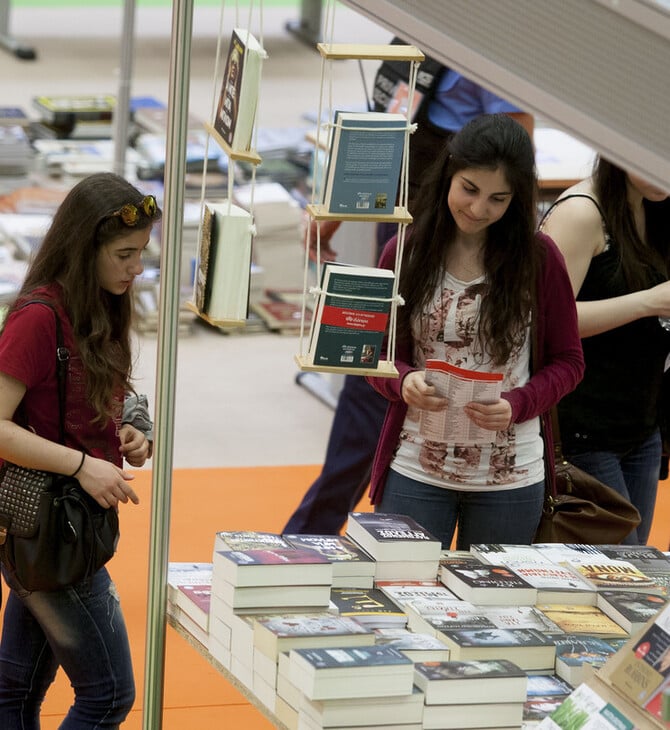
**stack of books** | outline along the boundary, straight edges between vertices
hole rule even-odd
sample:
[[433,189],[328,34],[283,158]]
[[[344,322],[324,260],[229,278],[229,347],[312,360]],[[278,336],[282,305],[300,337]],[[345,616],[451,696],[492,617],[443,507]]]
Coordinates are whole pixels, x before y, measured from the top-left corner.
[[274,613],[323,611],[329,608],[332,582],[332,564],[315,551],[293,547],[278,534],[252,531],[230,532],[221,531],[214,536],[211,611],[230,632],[230,654],[224,656],[223,666],[233,672],[243,684],[254,689],[254,620],[257,615]]
[[320,553],[333,564],[333,587],[362,588],[372,588],[374,583],[375,561],[349,538],[341,535],[323,535],[283,534],[284,539],[294,546],[312,549]]
[[212,652],[210,628],[212,563],[199,563],[171,562],[168,566],[167,598],[168,602],[168,614],[173,616],[194,638]]
[[396,580],[435,580],[442,549],[441,542],[410,517],[398,514],[353,512],[349,514],[346,530],[346,534],[376,561],[375,581]]
[[495,661],[452,661],[415,664],[415,684],[424,692],[425,702],[422,727],[426,730],[445,730],[450,729],[520,727],[522,722],[524,707],[527,697],[527,677],[525,672],[512,662],[503,659]]

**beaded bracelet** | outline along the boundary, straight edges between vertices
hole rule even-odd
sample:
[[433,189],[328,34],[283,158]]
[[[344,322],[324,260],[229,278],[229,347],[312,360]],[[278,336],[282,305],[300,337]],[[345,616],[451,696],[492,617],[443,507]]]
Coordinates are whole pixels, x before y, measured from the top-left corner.
[[71,478],[76,476],[80,471],[84,463],[85,458],[87,453],[83,452],[82,451],[82,455],[81,460],[76,470],[70,475],[69,475]]

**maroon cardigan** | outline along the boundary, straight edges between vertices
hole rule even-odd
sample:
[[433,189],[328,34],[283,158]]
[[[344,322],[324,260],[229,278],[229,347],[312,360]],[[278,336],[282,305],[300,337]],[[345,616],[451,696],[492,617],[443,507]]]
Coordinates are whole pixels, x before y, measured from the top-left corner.
[[[546,468],[550,480],[554,480],[553,442],[549,411],[564,395],[573,390],[583,377],[584,361],[580,337],[578,332],[576,304],[563,256],[553,241],[543,233],[536,233],[538,243],[545,248],[546,254],[543,268],[540,274],[537,289],[537,307],[535,312],[538,368],[526,384],[501,394],[512,406],[512,422],[520,423],[541,415],[545,446]],[[372,504],[380,504],[390,463],[394,455],[408,406],[401,398],[401,388],[404,377],[409,373],[418,369],[412,362],[411,345],[396,347],[395,365],[399,374],[399,378],[367,377],[370,384],[390,402],[388,407],[373,463],[370,495]],[[379,267],[394,269],[397,241],[394,236],[387,244],[381,256]]]

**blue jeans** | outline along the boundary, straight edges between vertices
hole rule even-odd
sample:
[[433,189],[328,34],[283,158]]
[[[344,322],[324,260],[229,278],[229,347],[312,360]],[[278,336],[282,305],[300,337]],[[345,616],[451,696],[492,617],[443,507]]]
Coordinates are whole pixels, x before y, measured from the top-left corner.
[[12,584],[12,576],[4,574],[12,589],[6,604],[0,649],[0,727],[4,730],[38,730],[41,704],[59,666],[63,667],[73,687],[75,695],[74,703],[60,726],[60,730],[117,729],[129,713],[135,698],[135,688],[128,637],[117,593],[106,568],[102,568],[87,582],[56,592],[28,592]]
[[629,500],[639,511],[641,518],[640,525],[623,540],[623,544],[646,544],[652,524],[658,486],[662,449],[660,432],[658,430],[638,447],[623,453],[618,453],[607,451],[599,451],[580,453],[565,453],[566,458],[572,463],[614,489]]
[[432,486],[412,479],[390,470],[387,478],[381,503],[376,507],[376,511],[408,515],[441,541],[444,548],[449,548],[455,532],[458,527],[456,550],[468,550],[472,543],[531,544],[540,520],[544,497],[544,481],[519,489],[476,492],[462,491]]

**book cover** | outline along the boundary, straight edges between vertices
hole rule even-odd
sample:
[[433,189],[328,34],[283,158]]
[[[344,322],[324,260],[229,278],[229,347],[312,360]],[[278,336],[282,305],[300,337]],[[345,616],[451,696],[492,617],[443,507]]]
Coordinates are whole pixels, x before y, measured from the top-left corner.
[[414,662],[394,647],[373,645],[368,647],[343,647],[291,649],[289,656],[289,679],[301,688],[306,696],[312,700],[351,697],[398,695],[412,695]]
[[425,692],[425,704],[465,704],[475,702],[483,704],[502,702],[525,702],[527,695],[527,677],[525,672],[512,662],[503,659],[487,661],[458,661],[420,662],[415,664],[414,683]]
[[330,149],[325,174],[323,204],[330,213],[343,214],[393,214],[398,191],[405,140],[407,120],[402,114],[391,114],[383,112],[354,112],[336,111],[331,136]]
[[392,646],[402,652],[415,662],[439,662],[449,660],[450,655],[449,649],[446,644],[432,634],[416,632],[401,628],[378,628],[374,630],[376,644]]
[[610,683],[642,709],[670,678],[670,606],[666,605],[636,638],[618,652],[612,665],[608,666]]
[[224,550],[215,552],[213,562],[214,573],[235,586],[302,585],[330,585],[332,581],[332,565],[330,561],[317,552],[307,549],[291,547],[285,548],[278,547],[241,550]]
[[441,542],[410,517],[393,513],[351,512],[347,524],[346,533],[350,537],[376,560],[435,560],[437,565],[441,552]]
[[544,554],[533,545],[498,544],[486,543],[476,544],[474,543],[470,545],[470,552],[481,561],[498,565],[509,565],[512,563],[539,563],[552,565],[555,564],[546,554]]
[[554,637],[556,648],[556,662],[555,667],[557,675],[575,687],[585,680],[585,665],[596,667],[602,666],[616,651],[607,641],[595,635],[564,634],[564,635]]
[[584,634],[608,638],[627,637],[629,633],[596,606],[576,604],[538,604],[537,608],[563,631],[569,634]]
[[231,150],[246,151],[250,150],[259,94],[262,65],[266,53],[257,40],[249,31],[234,27],[228,49],[222,85],[214,122],[214,128]]
[[599,590],[603,589],[638,590],[647,591],[655,586],[654,580],[645,574],[638,568],[630,562],[621,560],[603,560],[596,562],[582,562],[566,561],[567,565],[573,569]]
[[200,584],[182,584],[177,587],[176,605],[202,628],[207,631],[209,625],[209,621],[211,601],[211,582]]
[[600,550],[598,546],[587,544],[557,543],[534,543],[534,547],[553,562],[563,564],[568,561],[572,562],[593,563],[606,559],[604,553]]
[[483,372],[464,369],[442,360],[428,358],[425,364],[425,381],[435,387],[437,395],[448,398],[450,407],[439,411],[421,410],[419,420],[419,435],[426,440],[442,443],[453,443],[473,445],[479,443],[492,443],[495,439],[495,432],[477,426],[465,413],[463,407],[470,402],[492,403],[499,399],[503,377],[503,373]]
[[386,269],[328,263],[324,267],[320,291],[314,313],[308,356],[313,364],[319,366],[350,368],[377,368],[390,315],[395,275],[393,271]]
[[219,204],[209,203],[204,204],[194,287],[194,300],[197,309],[214,321],[244,321],[248,317],[253,230],[252,218],[249,212],[231,203],[224,202]]
[[462,599],[478,605],[500,605],[504,604],[523,605],[533,605],[536,601],[538,590],[505,566],[482,563],[478,566],[473,565],[467,566],[450,565],[441,566],[440,577],[447,587]]
[[376,641],[376,636],[372,630],[363,626],[352,618],[335,615],[325,611],[320,613],[303,614],[297,613],[262,616],[256,616],[254,623],[254,645],[257,649],[273,659],[277,659],[279,653],[295,648],[304,647],[348,646],[373,645]]
[[70,125],[74,126],[77,121],[111,121],[116,104],[116,97],[109,95],[41,95],[33,98],[33,104],[44,121],[54,125]]
[[207,563],[169,562],[168,567],[167,581],[168,589],[168,599],[176,603],[177,597],[177,590],[180,585],[201,585],[208,584],[211,586],[213,566],[211,562]]
[[515,629],[481,628],[479,629],[466,629],[444,632],[441,638],[450,647],[452,659],[465,661],[475,659],[483,660],[506,659],[513,662],[526,671],[554,669],[555,660],[555,643],[542,632],[531,629]]
[[382,628],[391,626],[404,627],[407,622],[407,614],[400,608],[378,588],[363,589],[349,588],[332,588],[330,596],[332,603],[337,607],[339,615],[352,617],[364,625],[374,628]]
[[373,559],[350,539],[345,536],[337,535],[285,534],[283,538],[293,546],[306,548],[316,551],[333,563],[333,577],[342,576],[361,575],[374,576],[375,564]]
[[531,562],[524,563],[512,561],[505,563],[512,571],[537,589],[537,603],[562,603],[595,604],[597,593],[593,585],[582,578],[579,574],[567,567],[556,564]]
[[573,687],[568,683],[557,675],[553,674],[548,675],[528,673],[527,697],[546,697],[550,696],[565,697],[573,691]]
[[667,604],[667,598],[654,593],[602,590],[597,593],[597,605],[604,613],[615,621],[630,634],[637,632],[641,628]]
[[279,534],[257,531],[219,531],[215,533],[215,539],[214,550],[241,550],[271,548],[291,548],[290,544]]
[[539,728],[551,730],[634,730],[635,724],[620,709],[609,702],[591,686],[583,683],[578,686],[553,712],[540,723]]

